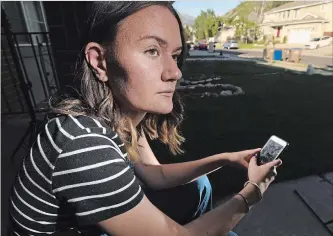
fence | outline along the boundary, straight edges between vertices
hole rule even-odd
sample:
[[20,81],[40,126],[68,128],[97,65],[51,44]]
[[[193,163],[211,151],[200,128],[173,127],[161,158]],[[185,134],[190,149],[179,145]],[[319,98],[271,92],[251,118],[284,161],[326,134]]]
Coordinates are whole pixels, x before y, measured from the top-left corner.
[[[1,74],[2,80],[1,85],[2,115],[29,113],[29,103],[31,104],[33,112],[41,112],[46,106],[49,97],[53,95],[59,91],[59,85],[49,36],[49,32],[27,32],[13,33],[9,30],[2,27],[1,40],[1,62],[2,60]],[[22,37],[26,40],[22,44]]]

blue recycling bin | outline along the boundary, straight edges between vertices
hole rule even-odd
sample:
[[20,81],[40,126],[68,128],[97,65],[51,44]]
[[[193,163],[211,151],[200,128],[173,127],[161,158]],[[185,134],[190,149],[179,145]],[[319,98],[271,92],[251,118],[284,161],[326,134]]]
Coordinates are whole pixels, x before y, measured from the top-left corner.
[[277,60],[282,61],[282,50],[278,49],[280,50],[274,50],[273,59],[273,60]]

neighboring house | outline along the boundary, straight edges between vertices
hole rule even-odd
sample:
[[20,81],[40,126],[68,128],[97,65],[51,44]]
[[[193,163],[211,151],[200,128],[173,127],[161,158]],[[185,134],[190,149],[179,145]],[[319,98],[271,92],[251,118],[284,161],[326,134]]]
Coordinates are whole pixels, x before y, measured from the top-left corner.
[[232,26],[220,26],[218,29],[217,33],[215,37],[215,42],[223,43],[227,41],[229,39],[234,38],[236,29]]
[[274,36],[275,40],[279,40],[282,42],[286,35],[288,43],[304,43],[310,41],[311,38],[325,36],[333,36],[333,15],[332,11],[333,7],[333,0],[325,1],[297,1],[284,4],[267,12],[265,11],[262,23],[260,24],[262,35],[273,37]]

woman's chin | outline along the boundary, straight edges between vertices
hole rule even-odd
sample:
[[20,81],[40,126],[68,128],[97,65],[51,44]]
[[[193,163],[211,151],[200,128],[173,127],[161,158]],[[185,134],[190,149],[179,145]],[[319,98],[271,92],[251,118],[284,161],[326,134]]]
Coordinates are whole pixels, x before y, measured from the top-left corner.
[[172,112],[173,108],[173,104],[172,102],[169,104],[161,103],[153,108],[150,112],[156,114],[167,114]]

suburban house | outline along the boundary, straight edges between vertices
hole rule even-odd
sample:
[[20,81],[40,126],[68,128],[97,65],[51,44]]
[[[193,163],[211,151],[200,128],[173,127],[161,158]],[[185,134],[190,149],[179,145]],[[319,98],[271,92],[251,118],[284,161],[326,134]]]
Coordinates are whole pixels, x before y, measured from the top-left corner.
[[219,27],[217,33],[215,37],[215,42],[224,43],[228,40],[233,38],[236,30],[234,26],[226,26],[224,25]]
[[264,13],[263,22],[260,24],[262,35],[273,37],[282,42],[285,38],[288,43],[304,43],[315,37],[328,36],[333,36],[333,0],[328,0],[324,1],[298,1],[287,3]]

